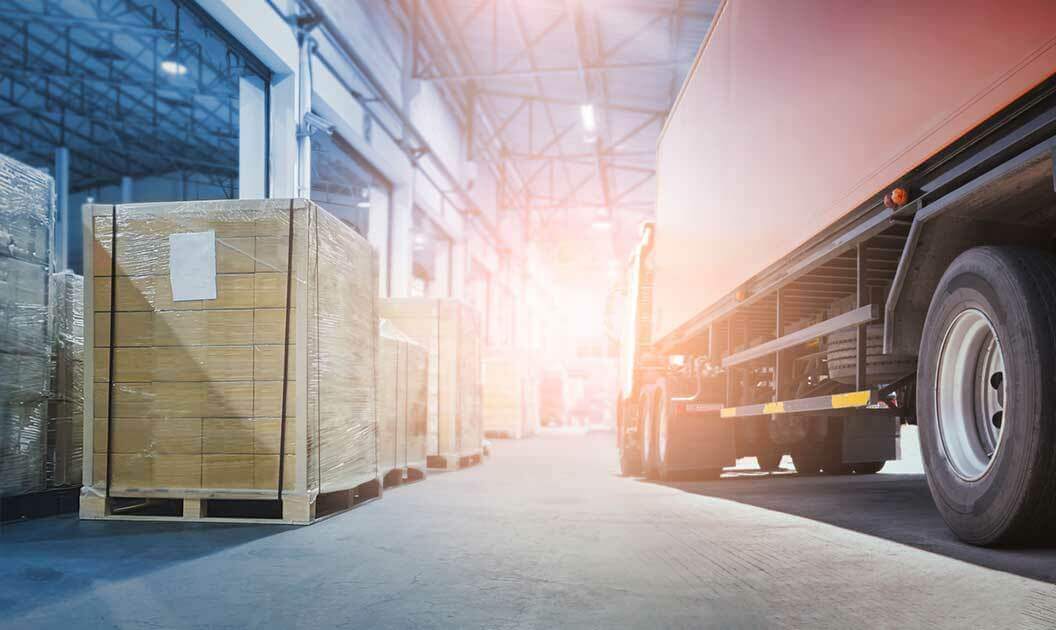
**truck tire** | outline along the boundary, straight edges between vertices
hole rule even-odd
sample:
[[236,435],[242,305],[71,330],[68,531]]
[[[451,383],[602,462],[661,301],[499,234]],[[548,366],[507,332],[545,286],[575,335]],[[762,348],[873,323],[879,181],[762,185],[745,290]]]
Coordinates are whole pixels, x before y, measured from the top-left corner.
[[642,470],[641,465],[642,457],[640,451],[630,449],[623,445],[619,450],[619,463],[621,476],[634,477],[641,475]]
[[756,455],[760,471],[772,471],[780,469],[780,463],[783,457],[783,453],[779,450],[775,448],[770,448]]
[[[840,462],[839,453],[833,454],[830,450],[821,451],[800,447],[793,451],[791,455],[794,467],[798,473],[806,475],[824,474],[829,475],[844,475],[854,472],[853,465]],[[880,462],[881,468],[884,462]]]
[[[884,384],[892,382],[913,372],[915,368],[915,357],[909,356],[883,354],[883,328],[881,324],[868,324],[866,331],[866,380],[868,385]],[[830,378],[840,382],[853,385],[855,381],[857,350],[857,330],[853,327],[828,335],[826,340],[827,350],[827,365]]]
[[812,425],[808,431],[808,439],[793,449],[791,455],[797,473],[808,475],[824,474],[829,475],[843,475],[852,472],[851,466],[843,463],[842,456],[842,418],[809,417],[808,423]]
[[929,488],[941,515],[954,533],[964,541],[979,545],[1041,542],[1051,538],[1056,510],[1056,387],[1052,386],[1056,367],[1056,257],[1033,249],[1009,247],[978,247],[959,255],[944,273],[933,296],[923,330],[917,372],[917,414],[922,455]]
[[630,405],[621,398],[617,400],[617,438],[619,469],[621,476],[633,477],[641,474],[640,418],[634,418],[639,422],[636,427],[636,440],[629,440],[627,435],[630,418],[627,417],[635,413],[629,409]]
[[656,397],[658,393],[656,387],[650,387],[643,392],[641,408],[643,432],[642,436],[641,465],[642,474],[649,479],[657,479],[659,474],[657,451],[657,419],[656,415],[657,408]]
[[877,462],[863,462],[850,464],[851,471],[856,475],[863,475],[876,474],[883,468],[887,461],[879,461]]
[[670,467],[672,457],[671,450],[673,445],[672,440],[677,439],[673,434],[672,419],[671,415],[672,409],[665,383],[661,381],[654,392],[655,398],[653,404],[655,422],[656,466],[656,478],[667,481],[685,478],[686,471],[676,471]]

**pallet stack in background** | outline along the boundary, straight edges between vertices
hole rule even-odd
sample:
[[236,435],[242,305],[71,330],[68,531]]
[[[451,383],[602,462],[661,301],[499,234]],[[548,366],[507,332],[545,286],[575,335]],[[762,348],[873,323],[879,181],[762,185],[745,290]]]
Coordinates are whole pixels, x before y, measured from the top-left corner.
[[428,415],[428,375],[429,355],[425,348],[406,335],[388,320],[382,319],[380,325],[378,352],[376,397],[378,420],[378,453],[380,470],[386,486],[423,479],[426,471],[426,450]]
[[82,491],[81,518],[265,518],[279,522],[303,523],[380,494],[376,445],[375,374],[377,260],[372,249],[353,229],[306,200],[260,200],[86,206],[86,242],[94,243],[85,263],[93,277],[86,293],[86,337],[94,360],[84,368],[94,387],[86,393],[85,406],[95,417],[85,432],[85,449],[93,474]]
[[509,348],[488,348],[482,359],[482,400],[483,428],[485,437],[519,439],[535,435],[539,426],[539,395],[540,373],[538,364],[531,351]]
[[427,349],[429,356],[429,416],[428,465],[432,468],[455,469],[483,461],[483,442],[480,375],[481,346],[479,317],[471,307],[455,299],[390,298],[379,301],[379,314]]
[[47,400],[50,388],[51,335],[49,303],[50,244],[54,218],[53,183],[47,174],[0,154],[0,498],[39,492],[47,486],[46,462],[47,454]]

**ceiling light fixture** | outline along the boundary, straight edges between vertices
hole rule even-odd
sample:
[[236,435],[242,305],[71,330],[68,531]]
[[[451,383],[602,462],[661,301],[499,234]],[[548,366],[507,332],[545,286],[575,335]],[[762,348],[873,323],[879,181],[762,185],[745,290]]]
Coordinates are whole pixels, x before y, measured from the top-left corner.
[[592,134],[596,129],[596,121],[594,107],[592,104],[588,103],[580,106],[580,111],[582,123],[585,131]]
[[594,143],[597,139],[597,123],[594,106],[590,102],[580,106],[580,110],[581,120],[584,132],[584,141],[588,143]]
[[161,69],[165,72],[172,75],[179,76],[185,75],[188,71],[187,67],[173,56],[171,56],[162,60],[160,64]]
[[599,208],[596,212],[591,225],[592,229],[608,231],[612,229],[613,225],[612,218],[612,214],[610,210],[606,208]]

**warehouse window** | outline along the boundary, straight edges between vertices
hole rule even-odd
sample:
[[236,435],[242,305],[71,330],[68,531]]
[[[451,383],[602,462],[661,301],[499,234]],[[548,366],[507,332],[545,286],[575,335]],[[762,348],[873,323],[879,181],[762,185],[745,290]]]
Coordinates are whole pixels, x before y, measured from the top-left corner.
[[[390,184],[376,173],[343,138],[336,134],[330,135],[320,133],[312,137],[312,162],[311,199],[354,228],[366,238],[369,232],[372,205],[378,203],[387,206]],[[382,208],[387,215],[387,207]]]
[[[117,1],[71,0],[11,0],[0,26],[0,35],[9,45],[0,50],[0,106],[7,110],[0,120],[0,152],[56,173],[60,214],[63,208],[62,190],[68,190],[67,216],[59,216],[69,235],[69,267],[81,268],[79,206],[89,198],[104,203],[220,198],[239,198],[243,184],[251,186],[250,197],[267,194],[267,87],[270,83],[269,71],[196,5],[188,0]],[[62,169],[54,170],[60,152],[68,158],[68,179],[63,182]],[[244,120],[254,128],[244,129]]]

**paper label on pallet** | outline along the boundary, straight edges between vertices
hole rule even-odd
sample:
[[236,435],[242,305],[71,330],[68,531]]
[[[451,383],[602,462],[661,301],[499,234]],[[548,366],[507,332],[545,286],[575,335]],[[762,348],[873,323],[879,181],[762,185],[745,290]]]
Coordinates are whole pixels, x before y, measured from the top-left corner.
[[215,232],[211,230],[206,232],[176,233],[170,235],[170,275],[173,301],[212,300],[216,299],[216,261]]

